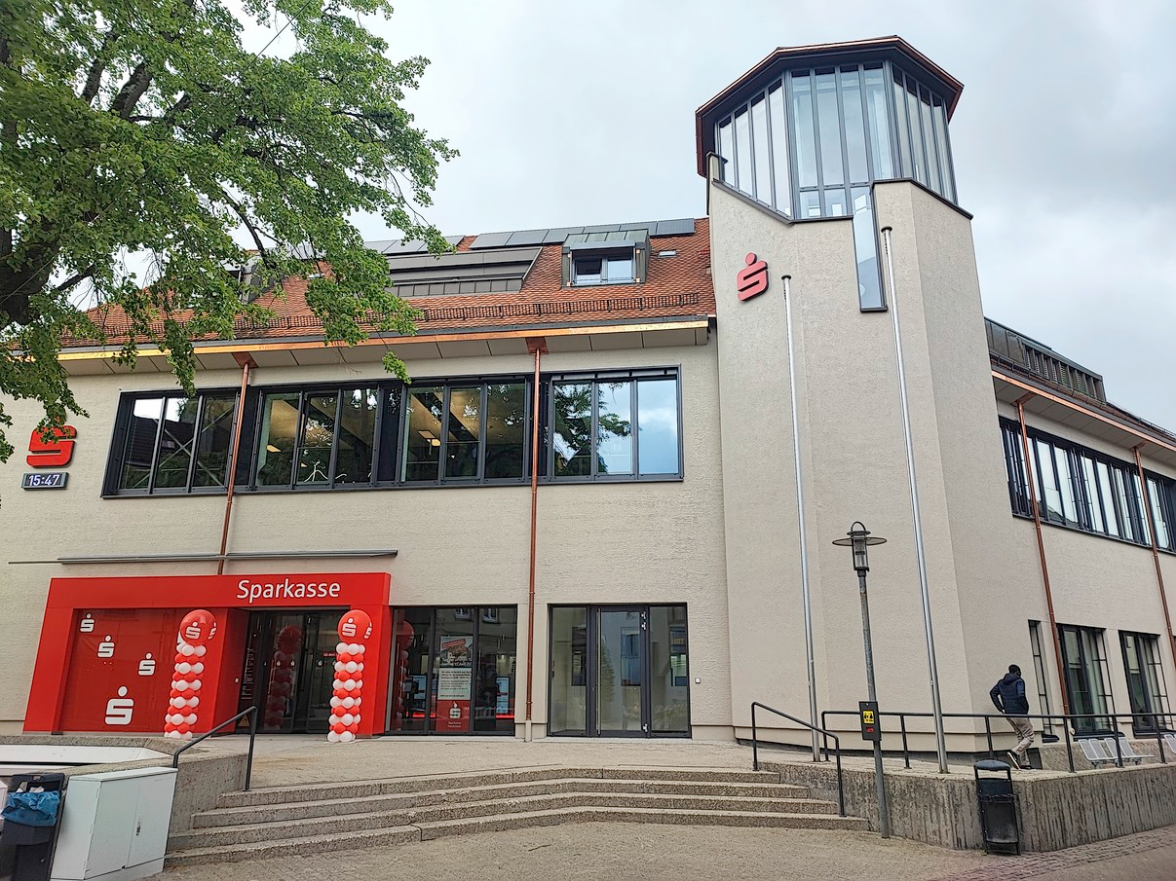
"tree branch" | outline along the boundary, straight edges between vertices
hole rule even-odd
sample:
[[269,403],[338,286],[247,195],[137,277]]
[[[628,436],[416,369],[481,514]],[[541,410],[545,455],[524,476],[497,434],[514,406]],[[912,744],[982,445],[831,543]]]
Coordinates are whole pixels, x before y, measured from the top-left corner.
[[135,106],[149,86],[152,78],[147,62],[143,61],[136,66],[116,96],[111,106],[110,110],[126,120],[131,115]]
[[256,229],[244,208],[222,187],[221,193],[237,215],[250,234],[257,248],[260,257],[264,265],[270,266],[269,251],[262,242],[260,232]]
[[90,265],[85,269],[73,275],[53,288],[53,293],[61,293],[82,281],[93,276],[95,269],[95,265]]
[[101,86],[102,78],[106,70],[105,51],[118,40],[119,36],[111,32],[106,35],[93,60],[88,73],[85,86],[80,97],[88,105],[92,103]]

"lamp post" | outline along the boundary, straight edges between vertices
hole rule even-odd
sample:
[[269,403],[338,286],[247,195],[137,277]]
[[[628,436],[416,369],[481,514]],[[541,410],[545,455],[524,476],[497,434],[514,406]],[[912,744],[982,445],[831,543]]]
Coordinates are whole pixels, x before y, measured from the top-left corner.
[[[872,536],[860,521],[854,521],[846,538],[832,541],[834,545],[851,547],[853,566],[858,576],[869,701],[875,715],[874,726],[869,733],[872,744],[875,768],[877,797],[879,808],[879,830],[882,838],[889,838],[889,818],[882,762],[880,720],[876,719],[877,709],[877,698],[874,669],[867,590],[868,556],[867,546],[885,543],[887,539],[877,536]],[[867,733],[866,709],[862,711],[863,736]]]

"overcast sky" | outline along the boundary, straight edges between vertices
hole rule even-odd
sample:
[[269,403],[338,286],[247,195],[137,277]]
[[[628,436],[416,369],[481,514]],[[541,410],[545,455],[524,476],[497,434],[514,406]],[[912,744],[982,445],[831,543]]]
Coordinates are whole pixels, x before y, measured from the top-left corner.
[[[972,213],[985,315],[1020,330],[1105,376],[1108,398],[1141,416],[1176,430],[1176,410],[1171,353],[1176,332],[1176,78],[1171,72],[1176,3],[1147,0],[916,3],[845,0],[762,0],[559,3],[536,0],[396,0],[396,15],[370,25],[389,40],[393,57],[422,54],[433,62],[408,106],[431,135],[446,137],[462,156],[443,168],[430,219],[448,234],[702,216],[706,190],[695,170],[694,110],[776,47],[898,34],[966,84],[950,128],[961,207]],[[384,237],[381,222],[360,220],[365,236]]]

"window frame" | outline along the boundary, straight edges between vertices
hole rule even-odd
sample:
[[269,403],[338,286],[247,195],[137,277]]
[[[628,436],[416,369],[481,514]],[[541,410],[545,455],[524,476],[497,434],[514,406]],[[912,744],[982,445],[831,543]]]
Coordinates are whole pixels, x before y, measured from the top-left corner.
[[[556,484],[649,482],[680,481],[684,479],[684,444],[681,370],[676,367],[653,367],[624,370],[580,371],[548,374],[542,377],[541,386],[542,410],[540,428],[541,453],[540,482]],[[642,380],[675,380],[675,401],[677,413],[676,435],[678,468],[676,472],[646,473],[641,472],[639,434],[640,430],[638,386]],[[555,452],[554,438],[555,384],[572,382],[591,383],[594,389],[592,396],[590,471],[588,475],[555,476],[554,464]],[[630,382],[630,409],[632,425],[632,473],[622,474],[599,473],[598,449],[599,437],[599,409],[595,387],[598,382]]]
[[[579,249],[571,253],[570,287],[584,288],[636,284],[638,271],[636,251],[635,247],[601,247],[603,248]],[[600,272],[597,281],[580,281],[577,265],[585,260],[601,260]],[[612,280],[608,279],[608,265],[610,261],[627,261],[631,269],[628,278]]]
[[[1067,697],[1071,715],[1075,715],[1075,695],[1071,692],[1069,679],[1070,659],[1066,649],[1066,632],[1074,632],[1080,665],[1089,681],[1091,668],[1097,670],[1100,680],[1097,695],[1093,683],[1088,682],[1091,694],[1103,702],[1102,711],[1093,713],[1083,721],[1074,720],[1075,736],[1117,735],[1116,712],[1110,677],[1105,640],[1105,629],[1101,628],[1058,623],[1057,628],[1062,657],[1062,668],[1067,673],[1062,684]],[[1083,639],[1087,635],[1094,652],[1094,658],[1088,657]],[[1090,730],[1081,730],[1081,725],[1088,725]],[[1101,721],[1109,724],[1100,726]]]
[[[443,389],[442,407],[445,421],[441,427],[437,475],[436,479],[418,480],[407,480],[402,476],[405,472],[405,448],[408,430],[408,401],[413,392],[413,385],[405,386],[400,400],[396,442],[393,485],[398,488],[425,488],[437,486],[501,486],[522,485],[530,481],[531,448],[533,429],[534,378],[520,374],[506,374],[492,377],[419,378],[417,388],[439,387]],[[485,478],[485,470],[489,385],[522,384],[524,391],[524,428],[522,472],[519,478]],[[446,477],[445,472],[448,437],[447,424],[451,414],[450,407],[452,389],[469,386],[480,385],[479,439],[477,477]]]
[[[1000,421],[1005,449],[1006,476],[1009,482],[1010,502],[1013,516],[1032,518],[1033,514],[1025,481],[1033,479],[1042,523],[1080,531],[1146,548],[1152,547],[1151,526],[1145,505],[1151,505],[1151,484],[1157,486],[1159,511],[1164,514],[1168,528],[1168,545],[1156,543],[1158,550],[1176,554],[1176,519],[1176,480],[1152,471],[1144,471],[1147,484],[1147,499],[1144,495],[1136,465],[1075,442],[1032,427],[1027,427],[1033,468],[1031,473],[1025,469],[1023,453],[1014,457],[1021,473],[1013,475],[1014,459],[1009,457],[1009,445],[1014,443],[1020,452],[1021,435],[1019,422],[1001,416]],[[1043,494],[1042,445],[1049,449],[1048,474],[1054,479],[1062,498],[1062,520],[1052,516]],[[1065,456],[1072,486],[1068,490],[1062,482],[1057,456]],[[1018,480],[1025,491],[1023,510],[1012,487]],[[1072,499],[1079,506],[1072,523],[1068,518],[1067,507]],[[1094,487],[1090,486],[1085,466],[1086,461],[1090,462],[1095,478]],[[1113,530],[1107,515],[1108,511],[1115,517]],[[1103,473],[1109,486],[1103,487]]]
[[[102,498],[132,498],[189,495],[219,495],[227,493],[227,486],[232,468],[232,440],[225,462],[225,483],[219,486],[193,486],[196,471],[198,444],[208,398],[230,399],[233,405],[229,430],[231,438],[235,436],[237,422],[241,417],[240,390],[233,387],[196,388],[197,410],[194,423],[195,428],[185,482],[182,487],[157,487],[159,457],[168,400],[192,398],[180,389],[123,391],[118,401],[101,494]],[[121,477],[126,461],[127,444],[129,440],[135,404],[140,400],[162,399],[161,410],[152,446],[152,458],[149,470],[147,488],[121,488]]]
[[[262,386],[253,390],[256,394],[250,405],[253,421],[248,460],[247,480],[237,487],[237,491],[263,494],[272,493],[365,490],[388,484],[379,480],[380,459],[385,447],[383,440],[390,394],[400,394],[403,398],[402,383],[383,380],[357,381],[344,383],[291,383]],[[375,424],[373,430],[373,449],[370,475],[368,482],[335,483],[341,421],[339,417],[344,397],[347,392],[368,388],[377,390],[378,399]],[[262,414],[268,396],[292,393],[299,393],[297,423],[289,480],[286,484],[259,485],[257,480],[264,422]],[[298,483],[296,469],[302,453],[306,418],[306,403],[309,398],[336,395],[335,421],[333,427],[327,482]]]
[[[1154,736],[1158,727],[1161,732],[1172,731],[1170,711],[1160,646],[1161,642],[1159,635],[1132,631],[1119,631],[1124,667],[1124,675],[1132,721],[1133,732],[1138,736],[1142,734]],[[1133,641],[1141,679],[1145,687],[1144,700],[1148,706],[1141,710],[1136,710],[1131,682],[1131,666],[1128,649],[1128,639]],[[1156,693],[1150,693],[1152,683],[1147,674],[1149,670],[1154,674]],[[1164,719],[1158,726],[1145,721],[1150,716],[1153,720]]]

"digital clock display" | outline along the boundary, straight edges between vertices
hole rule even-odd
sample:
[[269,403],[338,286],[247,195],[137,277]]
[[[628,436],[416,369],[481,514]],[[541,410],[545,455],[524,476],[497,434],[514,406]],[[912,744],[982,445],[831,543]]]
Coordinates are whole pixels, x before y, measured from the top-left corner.
[[68,472],[51,472],[47,473],[25,473],[22,478],[22,489],[63,489],[67,486]]

